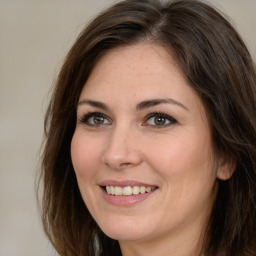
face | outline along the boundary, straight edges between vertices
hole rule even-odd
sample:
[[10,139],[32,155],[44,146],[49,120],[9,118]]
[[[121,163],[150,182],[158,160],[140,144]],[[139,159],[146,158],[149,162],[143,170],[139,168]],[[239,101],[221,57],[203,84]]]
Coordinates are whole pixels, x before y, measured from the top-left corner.
[[153,241],[164,235],[164,237],[177,237],[177,233],[189,237],[198,234],[206,220],[215,197],[216,171],[212,149],[211,134],[204,107],[200,99],[193,89],[189,86],[176,62],[163,47],[142,43],[135,45],[111,50],[99,60],[81,92],[77,112],[77,123],[71,146],[71,156],[80,191],[86,205],[91,214],[103,231],[109,236],[120,241]]

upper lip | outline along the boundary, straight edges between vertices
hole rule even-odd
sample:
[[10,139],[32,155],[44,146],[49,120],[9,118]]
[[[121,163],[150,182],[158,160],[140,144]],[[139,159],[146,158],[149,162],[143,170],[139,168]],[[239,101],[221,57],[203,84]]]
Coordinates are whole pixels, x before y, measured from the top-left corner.
[[101,182],[100,181],[99,186],[105,187],[106,186],[117,186],[121,187],[130,186],[138,186],[155,187],[159,187],[157,186],[156,185],[143,182],[132,180],[125,180],[121,181],[113,180],[105,180]]

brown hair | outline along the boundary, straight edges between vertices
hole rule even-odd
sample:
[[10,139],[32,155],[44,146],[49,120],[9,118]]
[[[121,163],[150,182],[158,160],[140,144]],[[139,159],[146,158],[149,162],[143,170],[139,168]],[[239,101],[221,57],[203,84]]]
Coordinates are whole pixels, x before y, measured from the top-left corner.
[[208,256],[246,255],[251,256],[256,255],[256,148],[256,74],[254,65],[248,50],[238,34],[226,19],[218,12],[207,4],[194,0],[180,0],[163,2],[150,0],[125,0],[114,5],[94,19],[82,32],[68,54],[65,60],[57,81],[54,93],[45,118],[45,135],[46,139],[42,161],[41,178],[44,184],[43,191],[42,215],[45,232],[60,255],[64,256],[121,255],[118,242],[107,237],[99,228],[89,213],[81,197],[71,161],[70,150],[71,141],[76,125],[76,109],[81,90],[96,63],[103,54],[116,47],[134,44],[141,41],[148,41],[162,46],[175,56],[192,88],[199,94],[207,111],[212,133],[215,151],[227,161],[236,161],[236,169],[232,177],[226,181],[218,181],[219,185],[217,197],[205,237],[204,253]]

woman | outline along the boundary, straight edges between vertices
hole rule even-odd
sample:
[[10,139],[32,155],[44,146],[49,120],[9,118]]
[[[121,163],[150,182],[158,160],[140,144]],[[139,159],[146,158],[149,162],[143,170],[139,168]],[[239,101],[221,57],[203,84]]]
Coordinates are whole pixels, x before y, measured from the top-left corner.
[[46,141],[42,164],[42,175],[44,184],[43,203],[43,220],[45,231],[60,255],[184,255],[252,255],[256,255],[255,239],[256,221],[256,79],[254,64],[245,45],[237,33],[224,17],[211,7],[199,1],[180,0],[163,3],[149,0],[126,0],[116,4],[101,14],[82,31],[63,64],[45,120]]

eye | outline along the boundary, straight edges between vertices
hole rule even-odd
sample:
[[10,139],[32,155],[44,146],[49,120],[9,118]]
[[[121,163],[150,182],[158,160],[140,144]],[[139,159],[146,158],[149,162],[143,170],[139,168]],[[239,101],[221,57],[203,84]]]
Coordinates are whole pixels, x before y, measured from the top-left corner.
[[151,126],[155,126],[156,128],[160,128],[169,126],[178,122],[172,117],[168,115],[161,113],[152,113],[147,116],[146,120],[143,125],[145,126],[147,125]]
[[92,112],[94,113],[89,113],[82,117],[80,120],[81,123],[84,123],[91,126],[96,126],[107,125],[111,123],[107,117],[103,114],[98,112]]

